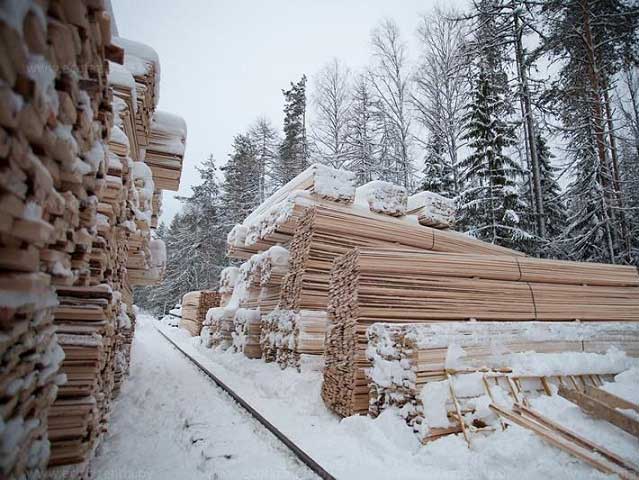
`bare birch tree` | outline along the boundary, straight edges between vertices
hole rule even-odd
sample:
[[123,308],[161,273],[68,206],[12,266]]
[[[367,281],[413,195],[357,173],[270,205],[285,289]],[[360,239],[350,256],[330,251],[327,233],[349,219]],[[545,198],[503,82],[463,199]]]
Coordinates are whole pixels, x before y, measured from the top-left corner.
[[390,149],[395,172],[395,181],[412,191],[414,183],[411,153],[411,136],[410,132],[411,120],[408,104],[410,99],[409,82],[409,70],[406,44],[402,41],[397,24],[393,20],[385,19],[373,31],[371,37],[374,63],[369,72],[370,81],[380,106],[392,127],[393,140],[395,148]]
[[350,88],[350,69],[335,57],[316,74],[312,101],[315,111],[311,128],[311,138],[314,151],[318,155],[322,162],[335,168],[342,168],[348,160],[349,155],[348,150],[349,145],[347,141],[349,111],[351,103]]
[[464,56],[465,37],[465,28],[463,23],[453,19],[457,14],[451,11],[444,11],[438,8],[432,13],[421,18],[417,33],[421,50],[417,68],[413,76],[414,84],[411,100],[416,112],[416,119],[428,132],[429,139],[435,138],[444,140],[446,153],[444,160],[453,174],[453,187],[456,193],[460,191],[458,165],[458,155],[464,123],[464,111],[470,100],[467,77],[468,66]]

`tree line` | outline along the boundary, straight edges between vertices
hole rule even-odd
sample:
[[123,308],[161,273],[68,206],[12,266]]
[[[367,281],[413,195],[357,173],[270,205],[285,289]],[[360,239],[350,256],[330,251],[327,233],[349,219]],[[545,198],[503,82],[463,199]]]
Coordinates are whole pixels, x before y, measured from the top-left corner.
[[305,75],[282,91],[284,120],[281,132],[263,116],[234,138],[226,165],[219,167],[211,157],[198,168],[203,179],[168,226],[159,227],[156,234],[166,241],[168,253],[167,277],[161,286],[138,291],[138,302],[161,311],[166,302],[173,304],[188,290],[215,287],[220,270],[227,264],[224,254],[226,233],[269,195],[316,161],[355,172],[360,185],[377,178],[405,186],[410,193],[427,189],[458,200],[458,229],[481,239],[541,257],[636,265],[639,259],[639,79],[637,72],[639,7],[630,0],[477,0],[464,12],[437,9],[419,18],[416,34],[418,49],[411,61],[406,40],[394,20],[384,19],[371,31],[369,66],[357,72],[334,58],[308,79]]

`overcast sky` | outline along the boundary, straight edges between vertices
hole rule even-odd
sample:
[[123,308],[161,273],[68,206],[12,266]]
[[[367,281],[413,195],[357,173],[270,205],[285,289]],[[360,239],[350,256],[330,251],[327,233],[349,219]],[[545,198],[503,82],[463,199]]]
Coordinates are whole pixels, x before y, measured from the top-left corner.
[[[304,72],[309,77],[334,56],[342,60],[355,72],[367,65],[370,57],[370,31],[382,18],[391,17],[398,23],[410,50],[411,57],[415,55],[415,33],[420,13],[427,13],[438,3],[434,0],[184,0],[111,0],[120,36],[148,44],[158,52],[161,65],[160,101],[158,108],[178,114],[185,118],[188,130],[187,145],[179,195],[189,195],[191,186],[199,182],[195,167],[212,153],[219,165],[225,163],[233,137],[244,130],[260,115],[266,116],[281,130],[283,101],[281,90],[300,78]],[[164,192],[163,220],[168,221],[181,207],[172,192]],[[460,4],[461,0],[449,0],[443,5]]]

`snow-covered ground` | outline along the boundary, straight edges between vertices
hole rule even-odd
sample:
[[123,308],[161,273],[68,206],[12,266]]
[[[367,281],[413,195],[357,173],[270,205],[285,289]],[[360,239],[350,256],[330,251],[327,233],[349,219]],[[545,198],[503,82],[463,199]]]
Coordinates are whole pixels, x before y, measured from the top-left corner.
[[291,454],[283,445],[169,344],[154,328],[155,320],[141,314],[136,330],[133,348],[131,372],[114,407],[109,433],[103,443],[94,464],[95,479],[178,480],[310,479],[317,477]]
[[[378,418],[356,417],[340,419],[327,409],[320,398],[321,373],[318,367],[298,373],[230,352],[216,352],[199,346],[199,339],[142,315],[136,335],[132,373],[115,408],[112,436],[105,442],[98,464],[101,473],[123,465],[137,465],[141,472],[150,472],[152,478],[307,478],[311,474],[296,465],[269,434],[264,432],[203,376],[199,374],[152,329],[158,326],[208,369],[220,378],[331,473],[339,479],[365,478],[369,480],[394,478],[403,479],[486,479],[503,478],[598,479],[607,477],[572,457],[544,443],[534,434],[515,426],[483,438],[475,435],[470,451],[461,436],[450,436],[423,446],[395,411],[387,411]],[[586,417],[575,405],[559,397],[533,399],[533,407],[634,462],[639,464],[639,441],[609,424]],[[626,373],[636,380],[639,372],[635,369]],[[629,395],[636,395],[639,388],[632,387]]]

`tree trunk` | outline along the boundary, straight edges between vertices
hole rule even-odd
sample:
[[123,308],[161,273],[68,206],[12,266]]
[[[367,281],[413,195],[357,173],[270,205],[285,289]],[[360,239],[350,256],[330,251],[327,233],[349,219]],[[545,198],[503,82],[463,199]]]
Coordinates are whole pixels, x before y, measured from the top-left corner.
[[617,205],[619,208],[619,216],[621,224],[623,238],[628,259],[631,259],[631,244],[629,231],[625,208],[625,204],[622,184],[620,176],[620,170],[616,140],[614,129],[614,123],[609,92],[609,85],[606,77],[604,80],[604,86],[603,90],[604,94],[605,108],[612,163],[613,180],[614,190],[616,195]]
[[615,215],[610,196],[610,184],[611,176],[607,153],[607,147],[605,135],[605,129],[603,125],[604,117],[601,95],[602,91],[600,77],[600,73],[598,69],[590,25],[590,19],[589,0],[580,0],[583,17],[583,24],[584,44],[587,55],[587,59],[588,75],[591,88],[591,97],[593,114],[592,123],[594,130],[598,156],[600,164],[600,180],[602,184],[604,203],[606,210],[606,227],[611,238],[610,240],[614,245],[614,236],[613,231],[610,227],[615,223]]
[[522,32],[519,22],[518,14],[514,13],[515,42],[517,63],[517,70],[519,78],[522,108],[522,112],[525,122],[525,130],[529,155],[532,176],[534,207],[538,233],[539,237],[544,241],[546,237],[545,226],[545,219],[541,181],[541,171],[537,151],[535,129],[532,113],[530,94],[521,38]]

